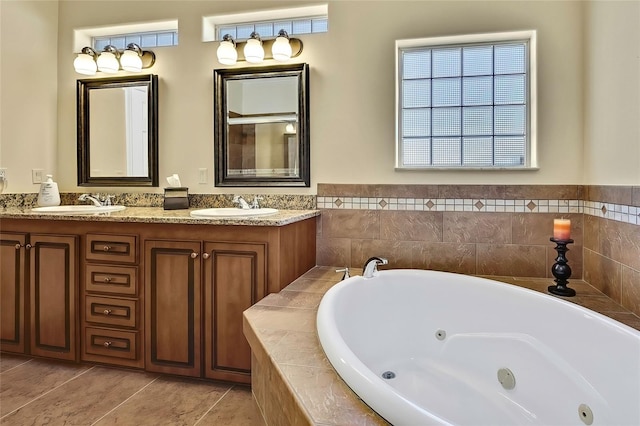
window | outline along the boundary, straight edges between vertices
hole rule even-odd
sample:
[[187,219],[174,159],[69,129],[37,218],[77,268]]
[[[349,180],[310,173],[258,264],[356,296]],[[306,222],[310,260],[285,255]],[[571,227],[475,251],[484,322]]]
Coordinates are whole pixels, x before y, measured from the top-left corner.
[[397,41],[398,66],[397,89],[398,130],[397,139],[397,167],[418,169],[435,168],[532,168],[536,166],[535,147],[535,65],[535,31]]
[[171,30],[169,31],[147,32],[130,33],[124,34],[93,37],[93,48],[98,51],[102,51],[107,45],[112,45],[118,49],[124,50],[129,43],[134,43],[142,48],[146,48],[168,46],[174,46],[178,45],[178,30]]
[[294,7],[282,9],[274,9],[226,15],[208,16],[203,17],[203,41],[209,41],[222,40],[224,35],[229,34],[237,41],[249,39],[251,33],[255,31],[263,38],[269,38],[278,36],[279,30],[284,29],[290,36],[315,33],[328,32],[328,4]]

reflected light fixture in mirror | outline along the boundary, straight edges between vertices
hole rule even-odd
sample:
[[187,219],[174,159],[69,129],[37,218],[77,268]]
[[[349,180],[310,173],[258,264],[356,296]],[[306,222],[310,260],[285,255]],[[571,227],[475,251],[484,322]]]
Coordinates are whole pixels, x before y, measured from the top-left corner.
[[264,59],[264,50],[262,44],[262,40],[257,32],[252,32],[244,47],[244,55],[247,62],[252,63],[261,63]]
[[274,59],[281,62],[289,60],[290,58],[299,56],[303,48],[302,40],[295,38],[291,38],[285,30],[281,29],[275,39],[262,40],[257,32],[251,33],[251,37],[246,41],[236,42],[230,34],[227,34],[223,37],[217,50],[217,59],[220,64],[227,65],[235,65],[237,61],[245,61],[256,64],[260,63],[265,59]]
[[217,54],[218,60],[221,64],[226,65],[236,65],[238,55],[236,49],[236,44],[234,39],[230,34],[226,34],[223,38],[217,50]]
[[139,72],[143,69],[151,67],[155,62],[155,54],[150,51],[144,51],[136,43],[130,43],[124,51],[120,51],[112,45],[106,46],[103,52],[98,53],[93,49],[85,46],[74,60],[74,68],[76,72],[86,75],[95,75],[97,71],[110,74],[117,73],[120,69],[131,72]]

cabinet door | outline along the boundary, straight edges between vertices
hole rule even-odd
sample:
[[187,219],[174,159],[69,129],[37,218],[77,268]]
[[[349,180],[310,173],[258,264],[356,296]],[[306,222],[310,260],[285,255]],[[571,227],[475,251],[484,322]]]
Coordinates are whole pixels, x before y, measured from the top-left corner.
[[78,241],[76,236],[31,234],[30,239],[31,248],[29,252],[30,274],[30,331],[31,354],[39,356],[76,361],[77,357],[77,337],[78,264]]
[[25,254],[26,234],[2,232],[0,238],[0,350],[19,353],[25,353]]
[[214,379],[250,383],[251,351],[243,332],[243,311],[265,296],[266,290],[266,245],[258,243],[225,243],[205,242],[204,279],[205,293],[205,376]]
[[147,240],[144,247],[145,277],[145,367],[148,371],[200,377],[201,372],[201,281],[200,242],[186,241],[165,241]]

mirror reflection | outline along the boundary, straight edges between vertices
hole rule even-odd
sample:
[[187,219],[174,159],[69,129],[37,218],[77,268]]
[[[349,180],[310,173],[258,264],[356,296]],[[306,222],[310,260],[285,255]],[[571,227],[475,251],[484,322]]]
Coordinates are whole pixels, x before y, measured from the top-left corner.
[[309,186],[308,144],[308,103],[306,86],[308,70],[305,63],[272,67],[224,70],[216,70],[216,151],[217,161],[216,186]]
[[102,79],[78,80],[78,156],[78,186],[158,186],[157,157],[157,76],[135,76],[130,77]]

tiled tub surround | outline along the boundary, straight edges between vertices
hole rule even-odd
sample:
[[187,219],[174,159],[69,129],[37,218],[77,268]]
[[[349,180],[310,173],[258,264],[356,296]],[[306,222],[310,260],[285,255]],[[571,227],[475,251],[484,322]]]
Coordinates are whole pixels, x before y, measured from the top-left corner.
[[434,269],[470,274],[552,278],[551,267],[557,254],[550,240],[554,218],[564,217],[572,220],[572,237],[574,241],[567,256],[573,272],[572,279],[583,278],[620,303],[640,315],[640,187],[561,185],[353,185],[319,184],[318,189],[318,208],[322,209],[322,218],[318,231],[318,265],[347,265],[359,268],[371,254],[387,256],[394,268]]
[[[304,424],[323,425],[382,425],[388,424],[360,400],[340,378],[326,358],[317,338],[316,329],[316,314],[321,299],[325,292],[341,279],[341,274],[335,273],[336,267],[316,267],[299,278],[279,293],[270,294],[244,313],[244,332],[252,348],[252,391],[268,425],[300,425]],[[576,280],[571,283],[578,292],[578,296],[566,299],[610,317],[640,330],[640,318],[583,281]],[[539,291],[545,292],[550,280],[537,278],[491,277],[504,282]],[[357,268],[352,272],[361,274]]]

